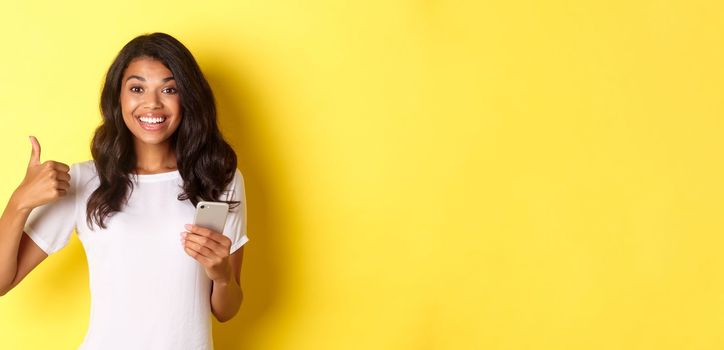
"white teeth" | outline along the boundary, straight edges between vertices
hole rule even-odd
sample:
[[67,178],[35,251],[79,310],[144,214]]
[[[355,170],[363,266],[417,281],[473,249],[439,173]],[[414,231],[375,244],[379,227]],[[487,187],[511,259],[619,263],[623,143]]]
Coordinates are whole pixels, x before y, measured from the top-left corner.
[[146,123],[155,124],[164,122],[166,118],[164,117],[153,118],[147,117],[141,117],[139,118],[142,122]]

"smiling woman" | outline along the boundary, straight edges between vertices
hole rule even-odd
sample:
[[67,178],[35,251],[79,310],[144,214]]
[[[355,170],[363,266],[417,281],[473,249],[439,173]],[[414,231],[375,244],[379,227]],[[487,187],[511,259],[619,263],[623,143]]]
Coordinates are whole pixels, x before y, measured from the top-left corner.
[[[222,322],[231,319],[241,306],[242,292],[239,284],[243,246],[247,242],[244,180],[236,165],[236,155],[218,130],[213,93],[191,53],[176,39],[162,32],[136,37],[122,49],[108,71],[101,96],[102,124],[96,129],[91,148],[93,160],[69,165],[52,161],[40,162],[40,143],[31,136],[33,150],[25,179],[13,194],[0,220],[0,293],[7,293],[44,259],[67,245],[72,231],[76,230],[86,252],[90,271],[91,311],[89,327],[81,349],[213,349],[210,314]],[[190,224],[198,201],[223,201],[231,205],[223,233]]]
[[[140,57],[133,60],[128,66],[124,74],[120,98],[123,118],[126,125],[135,137],[134,144],[137,150],[146,147],[158,147],[170,143],[170,138],[179,126],[181,120],[179,99],[176,88],[176,83],[171,71],[161,62],[149,57]],[[139,172],[148,170],[140,168]]]

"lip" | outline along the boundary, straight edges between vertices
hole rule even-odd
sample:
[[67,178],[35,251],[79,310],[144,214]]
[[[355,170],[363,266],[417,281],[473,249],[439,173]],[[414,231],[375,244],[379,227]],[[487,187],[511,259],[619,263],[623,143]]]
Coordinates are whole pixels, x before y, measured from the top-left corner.
[[[161,113],[146,113],[139,115],[135,116],[138,123],[141,128],[147,131],[156,131],[164,129],[170,118],[168,116]],[[164,117],[165,119],[163,122],[155,124],[151,124],[143,122],[139,119],[142,117],[153,118],[157,118]]]

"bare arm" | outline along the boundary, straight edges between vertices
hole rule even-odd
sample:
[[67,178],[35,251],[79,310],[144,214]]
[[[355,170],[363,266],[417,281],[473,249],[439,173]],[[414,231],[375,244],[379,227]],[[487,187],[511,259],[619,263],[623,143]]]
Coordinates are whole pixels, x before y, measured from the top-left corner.
[[40,146],[35,137],[30,137],[33,147],[25,178],[12,195],[0,218],[0,295],[4,295],[18,283],[36,266],[48,256],[23,232],[24,227],[33,208],[56,200],[65,195],[70,187],[69,167],[62,163],[50,161],[40,164]]
[[243,298],[243,293],[240,284],[240,275],[241,265],[243,258],[243,247],[229,256],[229,262],[231,266],[232,276],[225,280],[213,281],[211,300],[211,307],[213,315],[221,322],[225,322],[233,318],[240,308]]
[[30,209],[20,208],[12,196],[0,218],[0,295],[4,295],[7,289],[16,276],[18,259],[18,253],[24,226],[30,213]]
[[221,322],[229,321],[239,310],[243,297],[240,285],[240,274],[243,257],[243,247],[230,254],[231,240],[222,234],[196,225],[186,225],[187,232],[183,233],[181,241],[186,253],[198,261],[204,266],[206,274],[212,282],[211,299],[211,310],[214,316]]
[[0,297],[6,294],[22,281],[32,270],[48,257],[48,256],[28,235],[23,232],[19,244],[17,255],[15,275],[9,284],[0,289]]

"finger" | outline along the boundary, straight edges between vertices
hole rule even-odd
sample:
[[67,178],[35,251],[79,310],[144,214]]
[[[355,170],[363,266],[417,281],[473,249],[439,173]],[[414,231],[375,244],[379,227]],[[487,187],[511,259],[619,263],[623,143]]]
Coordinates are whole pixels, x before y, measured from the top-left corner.
[[220,244],[224,244],[226,240],[226,236],[222,234],[200,226],[188,224],[184,227],[191,232],[212,239]]
[[50,161],[52,164],[53,169],[54,169],[60,172],[68,173],[70,169],[70,168],[67,164],[60,162],[54,161]]
[[189,232],[187,232],[185,236],[181,236],[185,239],[189,241],[194,242],[209,249],[213,251],[216,256],[222,256],[229,255],[229,249],[223,245],[207,237],[202,236]]
[[57,186],[56,184],[56,189],[67,191],[70,189],[70,183],[67,181],[58,181]]
[[40,154],[41,150],[40,145],[38,141],[34,136],[30,136],[30,141],[32,146],[31,157],[30,156],[29,166],[33,165],[37,165],[40,164]]
[[207,266],[211,266],[214,264],[213,261],[212,257],[208,256],[196,249],[192,246],[184,243],[183,247],[186,254],[202,263]]
[[202,255],[208,258],[214,258],[218,256],[217,253],[208,247],[193,241],[189,240],[185,240],[184,242],[184,246],[188,248],[190,248],[198,252]]
[[213,265],[212,260],[205,256],[201,253],[194,249],[187,246],[185,246],[184,249],[187,254],[204,265],[207,266],[211,266]]
[[65,172],[57,172],[56,175],[56,179],[63,181],[70,181],[71,178],[69,173]]

